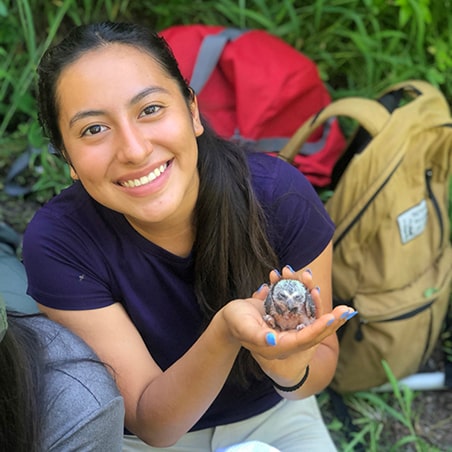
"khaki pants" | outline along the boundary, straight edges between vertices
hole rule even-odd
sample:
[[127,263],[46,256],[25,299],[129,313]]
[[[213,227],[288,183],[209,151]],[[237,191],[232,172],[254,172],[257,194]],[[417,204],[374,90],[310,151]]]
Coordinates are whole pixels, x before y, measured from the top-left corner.
[[188,433],[181,438],[174,446],[167,448],[154,448],[147,445],[135,436],[125,435],[123,452],[141,451],[146,452],[157,451],[184,452],[214,452],[218,449],[247,441],[260,441],[268,444],[278,449],[282,452],[322,452],[337,451],[324,423],[319,410],[315,396],[298,401],[291,401],[283,400],[271,409],[261,414],[243,421]]

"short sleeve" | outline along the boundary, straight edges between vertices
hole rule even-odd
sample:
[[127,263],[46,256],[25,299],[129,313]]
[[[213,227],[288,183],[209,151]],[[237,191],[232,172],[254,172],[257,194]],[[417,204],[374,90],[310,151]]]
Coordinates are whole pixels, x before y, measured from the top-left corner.
[[278,158],[266,156],[251,157],[250,164],[256,194],[264,209],[267,221],[269,237],[279,258],[281,266],[289,264],[294,268],[303,268],[318,256],[332,239],[334,231],[334,225],[318,195],[306,177],[294,167]]
[[[96,212],[88,212],[93,208],[88,201],[81,206],[78,199],[73,200],[64,198],[61,200],[57,199],[39,210],[29,224],[24,234],[23,249],[23,260],[27,274],[28,286],[27,293],[41,304],[58,309],[78,310],[105,307],[115,302],[111,277],[105,251],[107,238],[104,232],[104,226],[99,220]],[[63,201],[69,210],[72,202],[72,210],[66,211],[59,206]],[[84,209],[86,214],[78,213]]]

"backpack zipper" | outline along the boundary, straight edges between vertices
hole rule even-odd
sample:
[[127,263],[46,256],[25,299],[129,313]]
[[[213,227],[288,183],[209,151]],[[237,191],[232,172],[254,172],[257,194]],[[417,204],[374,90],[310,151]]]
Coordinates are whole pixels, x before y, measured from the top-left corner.
[[362,326],[371,323],[376,323],[389,322],[403,320],[413,317],[431,307],[435,300],[432,300],[427,303],[413,310],[395,317],[387,319],[376,320],[374,321],[369,321],[359,316],[359,321],[357,330],[355,334],[355,340],[360,341],[364,340],[363,339]]
[[432,169],[427,169],[425,172],[425,176],[427,189],[429,198],[432,203],[438,219],[440,230],[440,240],[439,247],[440,249],[443,242],[444,234],[444,226],[440,208],[439,204],[434,194],[432,189],[431,184],[433,173]]
[[333,248],[339,245],[342,240],[359,220],[369,206],[383,189],[389,181],[402,162],[404,158],[401,158],[391,172],[369,199],[368,201],[364,206],[352,220],[348,225],[341,235],[335,240],[333,244]]

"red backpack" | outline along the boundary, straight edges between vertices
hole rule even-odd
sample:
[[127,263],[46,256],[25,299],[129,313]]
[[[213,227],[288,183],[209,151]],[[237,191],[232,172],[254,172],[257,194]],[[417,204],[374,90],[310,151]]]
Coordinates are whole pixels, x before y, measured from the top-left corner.
[[[263,30],[243,30],[219,26],[197,25],[177,25],[164,30],[160,33],[168,42],[178,62],[182,73],[196,92],[201,112],[218,134],[226,138],[253,142],[256,148],[269,153],[277,153],[302,123],[331,102],[330,95],[320,78],[314,62],[279,38]],[[334,117],[313,134],[292,162],[317,187],[329,186],[333,167],[346,144],[337,121]]]

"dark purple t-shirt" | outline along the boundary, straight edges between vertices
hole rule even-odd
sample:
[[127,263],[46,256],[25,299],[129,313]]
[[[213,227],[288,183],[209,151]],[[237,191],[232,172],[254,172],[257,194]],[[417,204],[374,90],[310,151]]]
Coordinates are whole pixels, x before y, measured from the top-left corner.
[[[118,301],[123,304],[158,365],[164,370],[185,353],[198,337],[202,318],[193,290],[193,259],[176,256],[150,242],[133,229],[123,215],[101,206],[88,195],[78,181],[50,201],[38,212],[30,223],[24,236],[23,255],[29,283],[28,293],[41,304],[57,309],[80,310],[104,307]],[[293,167],[279,159],[261,154],[252,154],[249,158],[253,186],[270,222],[268,234],[282,266],[289,264],[296,269],[303,267],[316,258],[332,238],[334,227],[317,195],[306,178]],[[211,406],[195,426],[193,430],[239,421],[267,410],[281,400],[268,380],[253,382],[250,388],[245,390],[227,383]]]

